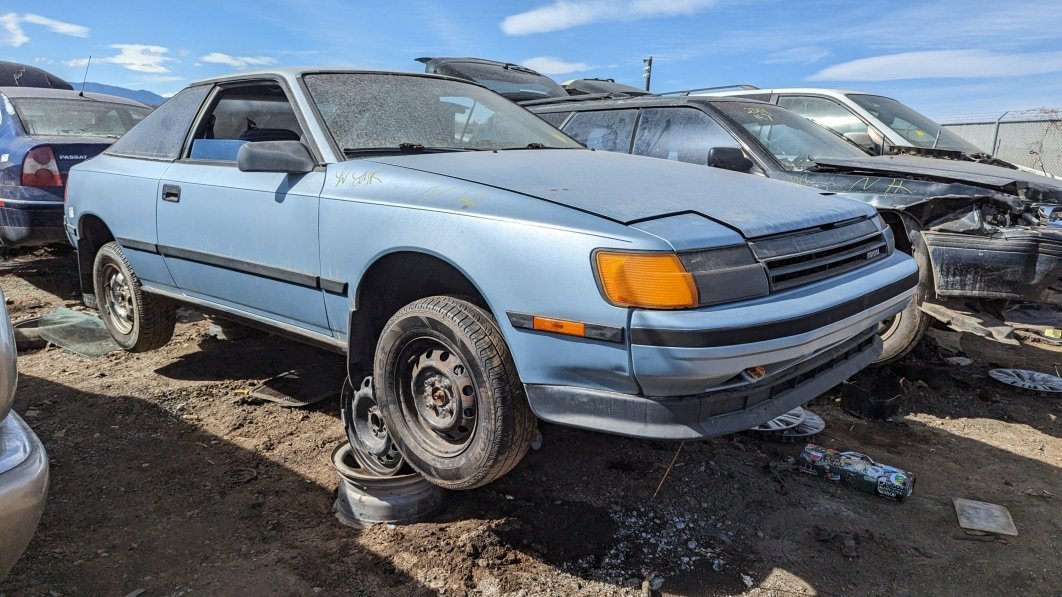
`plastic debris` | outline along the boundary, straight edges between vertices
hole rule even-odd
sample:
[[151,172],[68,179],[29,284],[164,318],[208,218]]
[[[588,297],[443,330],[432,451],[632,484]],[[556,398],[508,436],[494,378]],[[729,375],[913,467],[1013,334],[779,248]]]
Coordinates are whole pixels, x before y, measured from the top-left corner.
[[1003,368],[990,370],[989,375],[1001,383],[1025,389],[1043,392],[1062,392],[1062,377],[1051,375],[1029,370]]
[[102,320],[91,314],[62,307],[41,317],[38,326],[41,338],[86,358],[95,358],[119,350],[119,345],[115,343]]
[[954,366],[965,367],[973,364],[974,360],[967,357],[957,356],[952,357],[948,357],[944,359],[945,363]]
[[800,456],[803,471],[832,481],[851,486],[865,492],[902,502],[912,494],[915,481],[914,473],[876,462],[865,454],[849,451],[843,452],[807,443]]
[[750,431],[765,432],[776,432],[792,428],[803,422],[806,416],[806,411],[801,407],[796,407],[786,413],[750,429]]
[[960,527],[966,529],[1004,535],[1017,536],[1018,532],[1009,511],[1005,506],[960,498],[954,498],[953,501]]
[[1050,327],[1043,330],[1043,336],[1054,339],[1062,339],[1062,329]]

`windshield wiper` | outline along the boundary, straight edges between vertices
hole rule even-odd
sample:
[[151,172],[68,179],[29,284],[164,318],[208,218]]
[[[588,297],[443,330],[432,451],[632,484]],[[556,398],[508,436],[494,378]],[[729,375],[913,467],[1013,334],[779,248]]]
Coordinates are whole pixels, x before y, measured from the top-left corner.
[[510,147],[498,148],[498,151],[533,149],[580,149],[583,147],[573,147],[565,148],[548,146],[542,143],[537,142],[533,142],[524,146]]
[[422,153],[435,153],[456,152],[471,151],[471,149],[455,147],[434,147],[413,143],[402,143],[396,146],[384,147],[354,148],[347,148],[341,149],[345,156],[350,157],[360,155],[375,154],[380,155],[399,154]]

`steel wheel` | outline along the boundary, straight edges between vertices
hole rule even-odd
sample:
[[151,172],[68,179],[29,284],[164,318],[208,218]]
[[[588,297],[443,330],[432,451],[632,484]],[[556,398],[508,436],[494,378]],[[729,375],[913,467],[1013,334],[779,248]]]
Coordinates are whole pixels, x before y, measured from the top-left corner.
[[372,377],[365,377],[360,388],[355,392],[349,380],[344,384],[342,395],[342,412],[346,433],[355,458],[364,469],[378,476],[393,476],[403,468],[404,461],[391,439],[377,403],[373,394]]
[[127,277],[114,263],[107,263],[103,269],[104,288],[103,299],[103,311],[118,331],[123,334],[128,334],[132,332],[134,324],[134,309],[132,288]]
[[461,453],[466,449],[476,429],[477,410],[477,394],[475,386],[466,366],[455,352],[438,339],[423,337],[414,340],[405,346],[398,359],[400,367],[396,381],[403,415],[414,435],[413,440],[432,453],[441,457],[450,457]]

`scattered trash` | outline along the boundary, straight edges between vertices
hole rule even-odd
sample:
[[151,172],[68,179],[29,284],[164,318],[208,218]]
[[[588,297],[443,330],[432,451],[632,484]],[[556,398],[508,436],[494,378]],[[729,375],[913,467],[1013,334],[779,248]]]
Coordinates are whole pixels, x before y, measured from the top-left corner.
[[967,357],[959,356],[954,356],[952,357],[948,357],[944,359],[945,363],[955,366],[964,367],[974,364],[974,360]]
[[1043,392],[1062,392],[1062,377],[1051,375],[1029,370],[1003,368],[990,370],[989,375],[1001,383],[1025,389]]
[[876,462],[865,454],[849,451],[842,452],[808,443],[799,457],[805,472],[836,482],[852,486],[862,491],[903,502],[911,495],[915,481],[914,473]]
[[16,322],[13,325],[14,337],[17,351],[20,352],[39,349],[47,347],[48,341],[42,338],[39,327],[40,319],[38,316]]
[[753,580],[751,576],[744,574],[740,574],[743,583],[745,584],[746,588],[752,588],[754,584]]
[[1057,339],[1062,339],[1062,329],[1049,327],[1043,331],[1043,335],[1048,338]]
[[912,384],[906,379],[880,375],[863,380],[858,384],[846,381],[842,383],[841,406],[845,412],[864,419],[883,420],[888,419],[897,414],[904,398],[913,394]]
[[712,561],[712,567],[714,571],[719,572],[723,571],[725,565],[725,561],[719,558]]
[[953,501],[959,524],[961,528],[977,531],[1014,536],[1019,535],[1008,509],[1000,505],[954,497]]
[[125,597],[139,597],[145,593],[146,593],[146,589],[142,588],[139,588],[127,594]]
[[350,444],[345,442],[332,452],[332,462],[340,476],[338,492],[334,507],[337,518],[342,524],[356,528],[362,528],[375,523],[405,524],[422,520],[434,514],[442,507],[445,497],[445,492],[416,473],[404,474],[387,477],[376,476],[363,469],[354,458]]
[[344,378],[343,368],[337,365],[336,367],[322,367],[313,371],[299,370],[291,370],[266,380],[249,392],[250,397],[276,403],[284,407],[296,408],[303,407],[326,400],[338,398],[338,391]]
[[762,439],[787,443],[810,440],[825,429],[826,423],[821,417],[806,408],[799,407],[750,430],[749,434]]
[[751,429],[749,431],[760,432],[776,432],[781,431],[795,427],[802,423],[806,417],[806,411],[801,407],[797,407],[785,413]]
[[536,429],[534,434],[531,440],[530,446],[532,450],[536,451],[541,449],[543,444],[543,437],[540,430]]
[[685,441],[681,441],[673,458],[663,475],[650,500],[653,501],[659,492],[676,462],[683,448]]
[[95,358],[120,349],[107,330],[102,320],[92,314],[61,307],[39,319],[38,326],[41,338],[86,358]]
[[843,541],[841,548],[842,555],[848,558],[853,558],[858,557],[858,555],[854,538],[850,536],[846,536]]

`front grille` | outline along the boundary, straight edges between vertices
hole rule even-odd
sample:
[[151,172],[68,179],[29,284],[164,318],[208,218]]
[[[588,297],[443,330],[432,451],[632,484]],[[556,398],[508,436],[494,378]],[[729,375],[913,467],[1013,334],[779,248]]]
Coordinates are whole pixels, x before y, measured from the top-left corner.
[[888,243],[885,236],[873,221],[864,219],[856,222],[755,239],[749,243],[754,255],[766,266],[772,292],[806,284],[856,269],[886,256],[888,252]]

